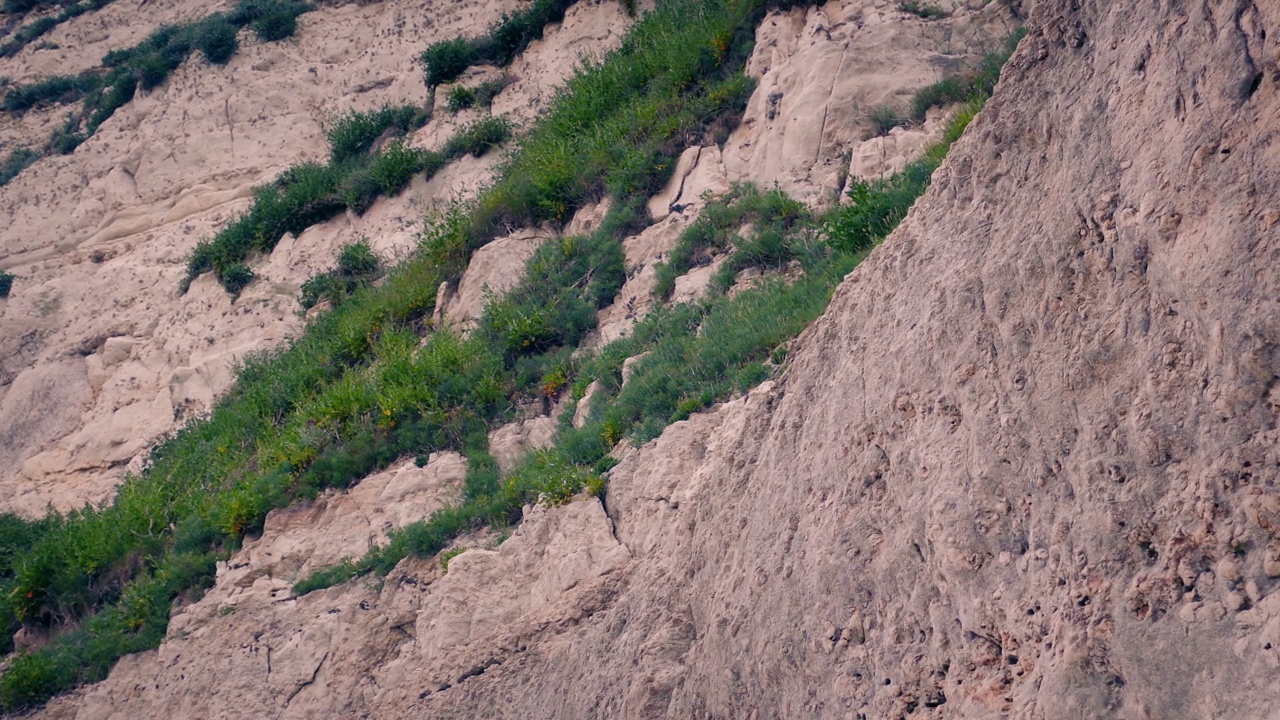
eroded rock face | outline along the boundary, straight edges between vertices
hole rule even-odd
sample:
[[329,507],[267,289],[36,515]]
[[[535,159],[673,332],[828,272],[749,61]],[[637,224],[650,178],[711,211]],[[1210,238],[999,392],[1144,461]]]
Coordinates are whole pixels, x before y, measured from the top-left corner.
[[1276,6],[1200,3],[1181,11],[1090,2],[1044,7],[986,111],[958,146],[906,223],[845,281],[825,317],[800,339],[782,382],[673,428],[614,469],[608,497],[618,537],[633,553],[623,592],[564,639],[551,632],[487,672],[427,698],[413,713],[446,717],[600,716],[627,717],[1269,717],[1277,694],[1275,628],[1280,627],[1280,582],[1276,580],[1277,357],[1280,219],[1276,154],[1280,107],[1277,39],[1262,32],[1280,22]]

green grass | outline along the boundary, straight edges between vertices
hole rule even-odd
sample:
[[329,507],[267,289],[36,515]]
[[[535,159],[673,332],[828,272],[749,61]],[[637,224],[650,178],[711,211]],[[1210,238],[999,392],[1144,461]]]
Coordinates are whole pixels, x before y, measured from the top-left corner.
[[512,129],[504,118],[488,117],[462,129],[439,153],[410,147],[397,138],[376,154],[368,154],[377,139],[388,132],[402,134],[426,121],[424,112],[411,106],[395,108],[387,107],[367,113],[352,112],[341,116],[329,132],[331,161],[326,164],[306,162],[288,169],[272,183],[255,189],[252,208],[213,237],[198,244],[188,261],[188,273],[181,288],[184,293],[194,279],[212,270],[227,290],[235,295],[253,279],[246,261],[256,253],[270,252],[287,232],[297,236],[312,225],[323,222],[348,209],[360,215],[381,195],[391,196],[401,191],[416,174],[434,175],[449,162],[465,154],[481,155],[509,139]]
[[40,18],[19,28],[12,37],[0,46],[0,58],[10,57],[16,54],[28,44],[44,35],[62,23],[79,16],[102,8],[110,4],[113,0],[88,0],[64,6],[60,13]]
[[935,4],[928,2],[921,2],[913,0],[899,2],[899,9],[925,19],[930,19],[944,17],[948,15],[947,11]]
[[561,21],[566,11],[577,0],[535,0],[530,6],[511,15],[506,15],[479,38],[457,38],[431,44],[420,57],[426,69],[424,79],[429,89],[455,80],[469,67],[480,64],[507,65],[534,40],[541,38],[546,25]]
[[299,303],[303,308],[310,309],[323,299],[328,301],[335,308],[356,292],[380,277],[383,269],[381,260],[376,256],[366,240],[362,239],[342,247],[337,262],[337,267],[333,270],[313,276],[302,285]]
[[989,96],[998,80],[1001,68],[1021,39],[1025,34],[1025,30],[1018,30],[1008,37],[1001,48],[986,54],[971,70],[944,79],[917,91],[912,100],[911,119],[916,122],[921,122],[925,119],[927,111],[935,107],[942,107],[947,105],[966,102],[976,96]]
[[449,89],[447,96],[446,109],[453,114],[472,107],[490,108],[495,97],[514,80],[510,75],[504,75],[498,78],[487,80],[474,87],[465,86],[460,84]]
[[70,114],[66,123],[54,131],[44,151],[69,155],[118,109],[131,101],[138,89],[149,90],[161,85],[193,52],[199,51],[211,64],[226,64],[238,49],[237,32],[250,25],[263,40],[277,40],[292,34],[297,16],[310,10],[313,6],[294,0],[242,0],[230,13],[215,13],[201,20],[179,25],[162,26],[140,43],[130,48],[109,52],[102,58],[102,65],[73,76],[55,76],[25,85],[11,86],[0,103],[0,109],[18,114],[38,106],[81,102],[79,109]]
[[[391,567],[407,554],[431,555],[471,528],[514,524],[528,501],[563,502],[584,488],[603,493],[608,448],[624,437],[646,438],[666,423],[761,380],[781,343],[820,310],[839,276],[861,251],[840,251],[843,233],[857,228],[804,222],[789,251],[810,265],[796,283],[768,282],[732,298],[716,293],[703,305],[660,312],[640,326],[628,345],[612,345],[597,359],[574,358],[572,343],[594,320],[581,310],[599,306],[618,285],[620,239],[646,223],[642,191],[662,184],[680,151],[739,110],[751,86],[739,73],[766,3],[741,0],[670,0],[638,21],[630,39],[596,67],[583,67],[505,162],[498,182],[468,207],[453,208],[424,226],[417,255],[310,322],[304,336],[272,352],[248,359],[215,409],[156,446],[142,472],[125,479],[111,504],[16,527],[9,568],[0,568],[0,638],[23,626],[53,633],[48,647],[16,655],[0,680],[0,709],[19,712],[75,685],[102,676],[120,654],[155,646],[163,636],[174,598],[198,596],[216,560],[228,557],[247,534],[260,531],[268,511],[333,488],[344,488],[397,459],[456,449],[471,461],[462,503],[397,532],[387,547],[299,584],[300,590]],[[505,301],[492,303],[480,330],[465,340],[444,332],[428,333],[437,287],[463,272],[471,252],[512,223],[539,218],[563,220],[582,203],[608,194],[617,200],[600,232],[540,250],[528,278]],[[515,472],[503,478],[486,458],[486,432],[512,417],[515,407],[594,379],[608,380],[610,400],[601,403],[587,428],[565,432],[556,448],[532,456]],[[267,210],[296,191],[303,202],[271,217],[269,228],[301,226],[337,197],[330,191],[351,176],[319,164],[296,169],[262,192]],[[622,358],[646,348],[654,351],[627,388],[614,390]],[[553,317],[554,328],[536,314],[564,310],[581,323]],[[830,234],[825,251],[809,249]]]
[[11,151],[8,156],[0,165],[0,187],[6,184],[41,157],[40,153],[27,148],[20,147]]

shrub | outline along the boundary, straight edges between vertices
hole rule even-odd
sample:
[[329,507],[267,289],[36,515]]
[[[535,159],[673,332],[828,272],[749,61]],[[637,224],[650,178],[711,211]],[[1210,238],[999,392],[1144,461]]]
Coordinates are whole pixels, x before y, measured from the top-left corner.
[[229,293],[233,295],[237,295],[254,279],[254,274],[250,268],[243,263],[235,263],[226,267],[219,272],[219,277],[222,283]]
[[337,117],[327,132],[332,160],[338,162],[366,153],[388,130],[393,129],[402,134],[423,126],[429,118],[426,112],[412,105],[398,106],[383,105],[380,109],[368,112],[350,111]]
[[947,16],[947,12],[942,8],[932,3],[926,2],[920,2],[916,0],[908,0],[899,3],[899,9],[926,19],[938,18]]
[[576,0],[535,0],[529,7],[510,15],[504,15],[500,21],[489,28],[486,35],[476,39],[456,38],[432,44],[419,57],[426,67],[424,79],[429,89],[456,80],[466,69],[474,65],[489,63],[502,67],[507,65],[534,40],[541,38],[546,25],[562,21],[567,10]]
[[297,13],[286,9],[269,11],[253,21],[252,26],[253,31],[262,41],[267,42],[277,41],[290,37],[296,33],[297,27]]
[[3,186],[40,158],[41,154],[23,146],[12,150],[0,166],[0,186]]
[[512,132],[510,123],[504,117],[490,116],[475,122],[461,130],[447,142],[442,151],[446,157],[456,157],[467,154],[479,157],[493,148],[505,143],[511,136]]
[[421,171],[427,166],[429,156],[434,154],[422,149],[409,147],[398,139],[390,145],[374,159],[370,167],[370,174],[378,183],[383,193],[388,196],[394,195],[402,190],[409,182],[413,176]]
[[30,84],[11,87],[5,95],[2,105],[4,110],[12,112],[21,112],[41,103],[62,103],[73,102],[80,99],[97,87],[96,77],[84,75],[79,76],[55,76]]
[[471,107],[475,105],[477,100],[477,95],[474,89],[461,85],[455,85],[449,91],[447,97],[447,109],[451,112],[457,112]]
[[877,137],[886,135],[894,128],[908,125],[908,119],[901,116],[891,105],[881,105],[871,111],[868,118],[872,126],[873,136]]
[[0,271],[0,298],[7,298],[10,294],[15,276],[7,271]]
[[221,65],[227,63],[237,50],[238,46],[237,36],[238,30],[237,26],[227,22],[221,14],[216,14],[195,25],[195,44],[210,63]]

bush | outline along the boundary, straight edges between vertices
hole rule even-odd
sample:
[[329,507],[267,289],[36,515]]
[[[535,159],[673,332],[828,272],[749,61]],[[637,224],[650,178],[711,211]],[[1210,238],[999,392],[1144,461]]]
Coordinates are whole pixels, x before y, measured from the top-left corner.
[[899,9],[926,19],[938,18],[947,16],[947,12],[942,8],[934,4],[927,2],[920,2],[916,0],[909,0],[899,3]]
[[509,76],[505,75],[501,77],[485,81],[473,88],[460,85],[453,86],[448,93],[446,106],[449,112],[454,113],[476,106],[490,108],[495,97],[513,81]]
[[512,132],[510,123],[504,117],[490,116],[473,123],[460,131],[447,142],[442,152],[446,157],[458,157],[465,154],[470,154],[478,157],[509,140]]
[[41,103],[64,103],[73,102],[82,98],[97,87],[97,78],[87,75],[78,76],[55,76],[30,84],[11,87],[5,95],[2,105],[3,109],[10,112],[21,112]]
[[456,38],[432,44],[419,57],[425,66],[425,82],[429,89],[456,80],[467,68],[480,64],[491,64],[502,67],[507,65],[534,40],[541,38],[546,25],[562,21],[565,13],[576,0],[534,0],[532,5],[511,15],[504,15],[502,19],[490,28],[485,36],[475,39]]
[[467,109],[475,105],[477,100],[477,95],[474,89],[461,85],[455,85],[449,91],[447,97],[447,109],[451,112],[455,113],[464,109]]
[[269,11],[253,21],[252,28],[255,34],[264,42],[278,41],[290,37],[296,33],[297,27],[297,14],[287,9]]
[[243,263],[235,263],[226,267],[219,272],[219,277],[226,290],[233,295],[237,295],[254,279],[254,274],[250,268]]
[[422,149],[409,147],[398,139],[390,145],[374,159],[370,167],[370,174],[378,183],[384,195],[391,196],[399,192],[407,185],[414,175],[422,171],[428,165],[428,157],[434,154]]
[[871,111],[868,119],[871,123],[874,137],[887,135],[891,129],[907,125],[909,121],[898,113],[891,105],[881,105]]
[[195,26],[195,44],[210,63],[221,65],[226,64],[234,54],[238,47],[237,35],[239,29],[234,25],[226,21],[222,15],[216,13]]
[[10,294],[15,276],[7,271],[0,271],[0,298],[7,298]]
[[412,105],[398,106],[383,105],[380,109],[369,112],[350,111],[337,117],[327,132],[332,162],[340,162],[364,154],[391,128],[401,134],[422,127],[429,118],[426,112]]
[[24,147],[19,147],[11,151],[9,155],[0,166],[0,187],[6,184],[41,157],[40,153]]

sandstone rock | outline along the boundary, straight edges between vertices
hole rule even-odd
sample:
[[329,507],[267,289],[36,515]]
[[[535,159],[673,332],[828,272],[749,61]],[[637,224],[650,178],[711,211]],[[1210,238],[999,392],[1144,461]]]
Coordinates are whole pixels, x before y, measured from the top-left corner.
[[549,447],[553,444],[558,424],[554,417],[538,417],[520,422],[509,424],[492,432],[489,438],[489,452],[494,457],[502,471],[506,473],[514,469],[525,455],[531,451]]
[[517,284],[523,275],[526,262],[549,236],[545,232],[534,230],[522,230],[491,242],[474,252],[468,266],[459,283],[457,291],[443,311],[444,325],[454,330],[464,332],[470,331],[483,314],[489,296],[499,297]]

